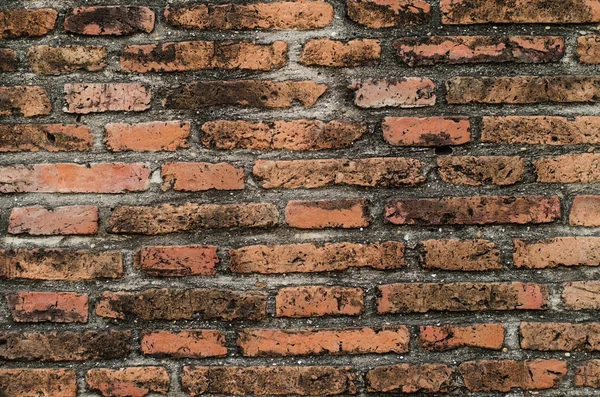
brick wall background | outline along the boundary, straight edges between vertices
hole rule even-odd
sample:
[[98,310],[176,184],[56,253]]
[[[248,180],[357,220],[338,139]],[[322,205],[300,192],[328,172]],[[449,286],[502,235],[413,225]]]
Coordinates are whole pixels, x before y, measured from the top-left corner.
[[452,395],[600,396],[599,280],[600,248],[600,155],[594,152],[600,140],[600,35],[600,3],[596,0],[446,0],[208,1],[2,0],[0,16],[0,396],[289,395],[383,395],[387,393],[446,393]]

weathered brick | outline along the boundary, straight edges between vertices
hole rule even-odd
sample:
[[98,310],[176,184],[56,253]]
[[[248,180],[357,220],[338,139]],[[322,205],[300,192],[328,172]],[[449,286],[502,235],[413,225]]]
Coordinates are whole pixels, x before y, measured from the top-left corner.
[[266,313],[266,298],[264,294],[252,291],[245,292],[239,291],[211,289],[163,289],[153,289],[135,292],[104,292],[95,308],[98,316],[123,320],[133,318],[145,321],[158,320],[191,320],[201,318],[207,320],[260,320],[264,318]]
[[599,168],[600,158],[600,154],[585,153],[583,154],[571,154],[554,157],[544,157],[534,161],[533,164],[537,173],[537,182],[546,183],[591,183],[600,181],[600,172]]
[[216,272],[216,265],[220,262],[217,253],[217,247],[213,246],[188,245],[186,246],[156,246],[144,247],[137,251],[134,260],[134,266],[149,276],[158,277],[188,276],[195,275],[214,275]]
[[571,267],[576,266],[600,266],[600,238],[596,237],[559,237],[535,242],[524,240],[513,239],[514,247],[513,258],[515,267],[532,269],[553,268],[561,266]]
[[53,152],[62,151],[84,151],[91,150],[94,138],[88,127],[71,124],[11,124],[7,125],[0,125],[0,152],[37,151],[42,150]]
[[37,397],[41,396],[64,397],[76,397],[77,393],[77,373],[72,369],[55,369],[51,368],[37,369],[31,369],[21,368],[19,369],[0,369],[0,383],[4,397]]
[[366,132],[366,124],[335,120],[327,122],[316,120],[299,119],[290,121],[278,120],[270,122],[258,122],[222,120],[207,122],[202,125],[201,143],[209,148],[224,149],[236,149],[234,148],[261,150],[316,150],[339,149],[349,147]]
[[381,41],[372,39],[356,39],[348,41],[334,40],[326,38],[309,40],[304,46],[300,58],[300,62],[306,65],[313,66],[344,67],[361,66],[378,63],[381,56]]
[[261,356],[299,356],[328,354],[332,355],[349,354],[398,353],[407,353],[410,337],[410,333],[404,325],[395,327],[357,328],[327,329],[304,329],[300,330],[292,329],[245,329],[241,331],[237,343],[244,356],[252,357]]
[[306,286],[302,287],[293,287],[283,288],[279,290],[276,296],[276,317],[290,317],[297,318],[319,316],[335,316],[346,315],[353,316],[360,315],[364,309],[364,293],[362,289],[358,288],[330,287],[320,286]]
[[475,2],[467,0],[440,0],[440,7],[443,24],[474,24],[497,23],[587,23],[600,22],[600,6],[595,0],[575,0],[567,2],[556,0],[547,1],[543,0],[514,0],[509,4],[501,0],[480,0]]
[[147,330],[140,333],[140,342],[142,354],[158,357],[191,358],[222,357],[227,355],[227,351],[225,337],[220,331],[214,330],[192,330],[177,332],[162,330],[151,331]]
[[170,42],[162,44],[131,45],[126,47],[121,55],[120,64],[122,69],[131,72],[178,72],[214,69],[223,69],[227,70],[240,69],[268,71],[281,68],[286,65],[287,43],[283,41],[276,41],[271,44],[257,44],[247,41],[188,41],[186,42]]
[[430,225],[453,224],[471,224],[475,225],[494,224],[507,224],[547,223],[552,222],[560,218],[560,202],[558,196],[519,196],[515,197],[507,196],[477,196],[474,197],[420,198],[404,198],[390,199],[385,207],[384,214],[386,222],[399,225],[408,224]]
[[431,311],[477,311],[534,310],[546,310],[548,299],[548,287],[545,285],[516,282],[508,283],[480,283],[460,282],[458,283],[415,283],[383,285],[378,287],[377,309],[379,313],[425,313]]
[[174,162],[163,164],[161,168],[161,175],[163,180],[162,189],[164,191],[172,189],[178,191],[192,191],[221,190],[244,190],[244,169],[229,163],[224,162],[218,163],[194,162]]
[[445,351],[465,347],[471,347],[496,350],[500,350],[504,343],[504,338],[505,332],[503,324],[474,324],[472,325],[454,325],[432,326],[421,326],[419,332],[419,342],[422,348],[432,351]]
[[521,157],[515,156],[441,156],[437,158],[438,174],[443,181],[459,185],[479,186],[484,185],[494,185],[503,186],[512,185],[522,180],[524,175],[526,166],[525,162]]
[[517,144],[554,145],[600,144],[600,116],[580,116],[571,118],[556,116],[484,116],[482,123],[482,134],[481,138],[483,142]]
[[369,392],[398,393],[442,393],[452,391],[456,386],[454,379],[454,370],[449,366],[442,364],[399,364],[395,365],[376,367],[368,372],[366,378]]
[[419,256],[419,260],[424,269],[435,269],[453,271],[475,271],[498,270],[502,269],[502,265],[500,262],[500,252],[492,242],[487,240],[468,240],[446,239],[440,239],[436,240],[426,240],[420,242]]
[[0,338],[3,342],[3,347],[0,351],[0,360],[35,361],[39,362],[48,361],[75,361],[121,359],[127,357],[130,351],[131,337],[131,332],[114,330],[100,331],[82,330],[84,331],[38,332],[0,332]]
[[90,280],[100,278],[120,278],[123,274],[123,264],[122,253],[117,251],[99,251],[60,249],[18,249],[16,250],[0,250],[0,279],[61,280]]
[[333,8],[330,4],[324,1],[275,1],[273,2],[256,2],[248,4],[200,4],[190,7],[174,8],[168,7],[165,12],[165,19],[168,24],[177,28],[201,30],[252,30],[256,29],[271,30],[308,30],[322,28],[332,23],[334,13]]
[[0,86],[0,117],[7,116],[13,116],[20,115],[24,117],[32,117],[51,114],[52,105],[45,89],[38,86]]
[[573,226],[584,226],[591,227],[600,226],[600,196],[585,195],[581,196],[577,196],[574,198],[569,217],[569,224]]
[[410,158],[397,157],[393,158],[332,159],[298,160],[287,161],[257,160],[253,168],[253,175],[264,189],[283,188],[317,188],[332,185],[350,185],[372,187],[390,187],[415,186],[425,181],[425,177],[421,173],[422,163],[418,160]]
[[251,273],[274,274],[316,272],[341,271],[353,267],[369,267],[379,270],[388,270],[401,268],[405,266],[404,251],[405,246],[403,242],[389,241],[373,244],[359,244],[346,242],[338,243],[328,243],[321,246],[309,243],[305,244],[275,245],[268,246],[262,245],[248,246],[237,249],[229,250],[229,266],[231,271],[235,273]]
[[565,308],[575,310],[596,310],[600,308],[600,281],[593,280],[595,281],[577,281],[564,283],[562,297]]
[[19,62],[16,51],[11,49],[5,48],[0,48],[0,72],[13,72],[17,70]]
[[307,395],[314,396],[348,394],[356,394],[356,374],[348,367],[310,366],[306,367],[276,366],[184,366],[181,378],[182,389],[190,396],[198,396],[203,394],[254,395]]
[[560,382],[567,376],[567,362],[557,360],[532,360],[526,361],[500,360],[498,361],[472,361],[463,363],[459,366],[459,370],[464,380],[466,388],[472,392],[489,392],[493,391],[508,392],[515,388],[526,390],[539,390],[557,388]]
[[291,227],[301,229],[348,228],[355,228],[368,227],[373,218],[368,214],[367,200],[363,199],[341,199],[339,200],[297,201],[289,201],[285,209],[285,217],[287,224]]
[[149,188],[150,169],[148,164],[142,163],[95,163],[87,165],[68,163],[46,164],[20,165],[12,165],[0,167],[0,193],[38,192],[57,193],[116,193],[144,191]]
[[165,122],[149,122],[132,124],[118,123],[110,123],[106,125],[106,137],[105,142],[109,150],[117,152],[124,151],[172,151],[189,147],[188,140],[190,133],[190,123],[181,121],[167,121]]
[[143,32],[148,33],[152,32],[155,22],[155,15],[151,8],[146,7],[126,6],[99,6],[95,7],[81,7],[73,9],[70,15],[65,18],[64,25],[65,31],[78,34],[87,35],[112,35],[116,36],[127,35]]
[[312,107],[328,88],[326,84],[319,84],[312,81],[288,81],[250,80],[236,80],[234,81],[196,81],[171,89],[167,89],[163,104],[168,109],[194,109],[209,106],[232,105],[248,107],[269,108],[290,108],[297,102],[307,108]]
[[7,300],[13,321],[18,322],[46,322],[69,323],[87,323],[88,319],[88,295],[68,292],[19,292],[17,293],[7,294]]
[[0,11],[0,39],[27,37],[36,37],[43,36],[54,30],[54,28],[58,14],[56,10],[44,8],[38,9],[13,9]]
[[468,118],[464,117],[385,117],[382,123],[383,137],[389,143],[396,146],[433,146],[462,145],[471,141],[470,123]]
[[428,2],[420,0],[347,0],[346,3],[348,17],[355,22],[370,28],[381,28],[401,26],[406,26],[416,24],[424,24],[428,23],[430,19],[431,7]]
[[98,230],[98,222],[99,214],[98,207],[92,206],[67,206],[50,209],[40,206],[33,206],[31,207],[23,207],[13,208],[10,215],[8,233],[13,234],[46,235],[85,235],[96,234]]
[[199,230],[206,229],[243,227],[250,228],[263,228],[275,226],[279,221],[279,214],[275,205],[267,203],[212,204],[185,203],[180,205],[164,204],[157,206],[119,206],[114,209],[110,217],[108,231],[112,233],[133,233],[150,235]]
[[600,360],[591,360],[582,363],[575,368],[574,385],[577,387],[585,387],[600,388]]
[[30,67],[35,73],[50,74],[54,75],[70,73],[80,70],[91,72],[100,71],[107,67],[106,50],[101,46],[76,46],[54,47],[44,45],[30,47],[28,51],[28,59]]
[[167,394],[170,384],[169,374],[165,368],[153,366],[144,366],[142,367],[131,367],[115,369],[107,368],[95,368],[87,371],[85,379],[90,391],[97,392],[106,397],[116,397],[145,396],[149,393],[154,393]]
[[410,108],[432,106],[435,104],[436,100],[433,81],[427,78],[407,77],[406,78],[388,79],[376,79],[370,78],[352,81],[349,88],[354,91],[354,104],[361,108],[376,108],[391,107]]
[[72,83],[64,85],[66,107],[62,110],[67,113],[85,114],[103,112],[123,111],[128,112],[140,112],[150,108],[151,94],[149,89],[139,84],[125,83]]
[[520,345],[522,349],[545,351],[600,351],[600,323],[582,323],[578,324],[572,323],[536,322],[522,322],[520,325],[521,340]]
[[577,38],[577,54],[579,57],[579,62],[586,64],[600,64],[600,35],[585,35]]
[[559,75],[557,76],[527,76],[505,77],[456,77],[446,81],[446,99],[449,104],[468,104],[473,103],[496,104],[511,104],[554,103],[594,103],[600,101],[600,77],[594,76],[568,75]]

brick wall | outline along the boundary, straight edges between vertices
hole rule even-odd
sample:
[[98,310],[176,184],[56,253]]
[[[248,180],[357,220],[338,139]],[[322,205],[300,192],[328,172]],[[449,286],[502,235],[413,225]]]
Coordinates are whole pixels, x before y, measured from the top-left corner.
[[309,1],[65,0],[2,0],[0,16],[0,397],[267,395],[382,395],[386,393],[447,393],[454,395],[600,396],[600,283],[597,268],[600,264],[600,153],[600,72],[600,3],[596,0],[322,0]]

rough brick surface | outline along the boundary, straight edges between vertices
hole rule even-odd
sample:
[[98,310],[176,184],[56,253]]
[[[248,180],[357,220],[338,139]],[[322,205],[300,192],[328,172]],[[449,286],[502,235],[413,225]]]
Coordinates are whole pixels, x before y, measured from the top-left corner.
[[301,55],[300,62],[307,65],[312,66],[344,67],[369,65],[379,61],[381,54],[381,42],[377,40],[365,39],[356,39],[345,42],[323,38],[309,41],[303,48]]
[[74,206],[58,207],[53,209],[49,209],[39,206],[33,207],[21,207],[12,209],[9,221],[8,233],[13,234],[46,235],[83,235],[96,234],[98,230],[98,221],[99,215],[98,208],[94,206]]
[[67,106],[63,110],[68,113],[86,114],[91,113],[120,111],[131,112],[139,112],[149,109],[151,97],[150,90],[142,85],[127,83],[106,84],[102,83],[75,83],[71,84],[65,84],[64,88],[65,94],[65,99]]
[[576,196],[573,201],[569,217],[569,224],[575,226],[586,226],[591,227],[600,226],[600,196],[583,195],[585,196]]
[[6,152],[37,151],[41,150],[53,152],[62,151],[86,151],[92,148],[94,138],[88,127],[78,125],[52,124],[10,124],[6,125],[0,125],[0,152]]
[[44,88],[37,86],[4,86],[0,88],[0,117],[21,115],[25,117],[41,116],[50,114],[52,107],[48,94]]
[[600,308],[600,282],[593,280],[595,281],[577,281],[564,283],[562,296],[563,302],[566,308],[576,310],[594,310]]
[[470,156],[443,156],[437,158],[438,173],[441,179],[446,182],[461,185],[477,186],[486,185],[497,185],[502,186],[515,184],[521,180],[525,172],[526,164],[522,158],[515,156],[484,156],[480,157]]
[[428,2],[420,0],[347,0],[346,2],[348,17],[355,22],[370,28],[384,28],[417,24],[424,24],[430,21],[431,6]]
[[493,243],[487,240],[467,240],[448,239],[444,240],[430,240],[422,241],[419,253],[419,259],[424,269],[432,269],[462,271],[474,271],[497,270],[502,269],[500,258],[500,252]]
[[404,78],[387,80],[379,79],[373,79],[353,80],[349,88],[354,91],[354,101],[355,105],[361,108],[377,108],[390,107],[411,108],[433,106],[436,101],[436,96],[434,90],[434,84],[429,78]]
[[598,170],[598,164],[600,161],[600,154],[576,154],[553,157],[547,157],[534,161],[534,166],[536,169],[538,182],[547,183],[592,183],[600,180],[600,170]]
[[19,58],[15,50],[4,48],[0,48],[0,73],[5,72],[13,72],[17,70],[19,62]]
[[116,152],[125,151],[172,151],[189,147],[188,140],[190,133],[190,122],[166,121],[168,122],[153,122],[132,124],[118,123],[111,123],[106,125],[106,136],[105,143],[109,149]]
[[600,266],[600,238],[594,237],[559,237],[537,242],[517,239],[513,240],[514,246],[513,258],[515,267],[532,269],[555,268],[561,266],[569,267],[578,266]]
[[141,350],[144,354],[159,357],[188,358],[221,357],[227,355],[227,351],[225,337],[220,331],[212,330],[193,330],[177,332],[163,331],[165,330],[149,331],[147,330],[140,333],[140,340]]
[[600,383],[599,379],[600,375],[600,360],[591,360],[581,364],[576,367],[575,371],[574,382],[575,386],[580,387],[585,387],[600,388]]
[[366,200],[362,199],[347,199],[343,200],[299,201],[292,201],[287,204],[285,211],[285,219],[289,226],[300,229],[312,229],[341,228],[345,229],[367,227],[371,223],[372,219],[368,214],[368,210]]
[[68,369],[55,369],[49,368],[47,369],[0,369],[0,383],[3,387],[3,392],[5,397],[35,397],[42,396],[65,397],[76,397],[77,393],[77,375],[74,370]]
[[112,35],[116,36],[127,35],[140,32],[144,32],[148,33],[153,30],[155,21],[155,15],[151,8],[146,7],[108,6],[99,6],[97,7],[81,7],[73,9],[71,14],[66,17],[64,23],[64,27],[65,31],[84,35]]
[[0,13],[0,38],[5,39],[11,39],[23,37],[36,37],[43,36],[51,32],[54,28],[58,15],[57,10],[46,8],[41,8],[37,9],[3,9]]
[[161,175],[163,179],[162,189],[166,191],[170,189],[181,191],[229,190],[237,190],[244,189],[244,169],[228,163],[200,163],[180,162],[178,163],[165,163],[161,169]]
[[307,286],[305,287],[292,287],[280,289],[277,294],[276,299],[276,316],[281,317],[292,317],[296,318],[317,316],[350,315],[357,315],[361,314],[364,308],[364,293],[362,289],[358,288],[327,287],[321,286]]
[[104,47],[100,46],[76,46],[54,47],[42,45],[29,48],[28,55],[29,64],[33,71],[37,73],[57,75],[67,73],[71,73],[79,70],[83,70],[91,72],[102,71],[106,66],[106,51]]
[[214,275],[216,272],[216,267],[219,262],[217,254],[217,247],[213,246],[206,246],[191,245],[187,246],[157,246],[145,247],[137,251],[134,261],[134,266],[146,274],[156,277],[191,276],[194,275]]
[[587,35],[585,36],[578,37],[577,42],[577,53],[579,57],[579,62],[586,64],[600,64],[600,37],[596,35]]
[[97,368],[89,370],[86,375],[86,382],[90,390],[99,392],[103,396],[125,397],[128,396],[144,396],[150,393],[155,393],[166,394],[169,389],[170,381],[169,376],[166,369],[162,367],[146,367],[133,367],[117,369],[101,368]]
[[420,327],[419,334],[419,344],[425,349],[433,351],[443,351],[465,347],[471,347],[498,350],[503,347],[505,330],[503,324],[475,324],[473,325],[455,326],[451,325],[437,326],[426,326]]
[[600,350],[600,339],[598,332],[600,329],[600,323],[584,323],[580,324],[566,323],[538,322],[534,323],[528,322],[524,322],[520,324],[521,346],[524,349],[544,351],[596,351]]
[[471,141],[470,123],[468,119],[463,117],[426,117],[422,118],[408,117],[385,117],[382,123],[383,137],[389,143],[396,146],[434,146],[457,145],[468,143]]
[[441,393],[448,392],[454,389],[455,383],[453,379],[454,370],[449,366],[442,364],[423,364],[419,365],[403,364],[389,366],[377,367],[368,372],[366,379],[368,384],[368,391],[374,392],[415,393]]
[[17,322],[47,322],[70,323],[74,322],[85,323],[88,321],[88,296],[85,294],[62,292],[57,293],[53,292],[21,292],[7,295],[8,304],[13,320]]

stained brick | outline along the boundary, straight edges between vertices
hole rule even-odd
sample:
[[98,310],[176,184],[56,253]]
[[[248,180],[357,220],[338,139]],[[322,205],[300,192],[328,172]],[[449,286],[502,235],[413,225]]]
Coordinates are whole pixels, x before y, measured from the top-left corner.
[[587,64],[591,64],[595,65],[600,63],[600,36],[596,35],[586,35],[577,38],[577,54],[579,58],[580,63]]
[[442,156],[437,158],[438,174],[443,181],[459,185],[479,186],[484,185],[496,185],[501,186],[512,185],[522,180],[524,175],[526,166],[525,162],[521,157],[515,156]]
[[152,366],[146,366],[142,367],[131,367],[115,369],[107,368],[96,368],[88,370],[86,376],[86,382],[90,391],[96,391],[104,396],[117,397],[144,396],[149,393],[154,393],[167,394],[170,384],[169,374],[165,368]]
[[71,369],[56,369],[52,368],[36,369],[31,369],[22,368],[18,369],[0,369],[0,383],[3,387],[3,393],[4,397],[36,397],[41,396],[64,397],[76,397],[77,393],[77,375],[75,371]]
[[378,28],[399,27],[417,24],[425,24],[430,21],[431,7],[428,2],[420,0],[347,0],[346,3],[348,17],[355,22],[370,28]]
[[27,37],[37,37],[46,35],[53,30],[55,25],[58,14],[56,10],[45,8],[37,9],[12,9],[0,11],[0,39]]
[[569,217],[569,224],[573,226],[584,226],[591,227],[600,226],[600,196],[585,195],[583,196],[577,196],[574,198]]
[[500,324],[475,324],[471,325],[454,325],[432,326],[421,326],[419,332],[419,343],[424,349],[432,351],[445,351],[465,347],[470,347],[499,350],[503,347],[505,334],[504,325]]
[[575,370],[574,383],[575,387],[585,387],[600,388],[600,360],[590,360],[576,366]]
[[322,286],[307,286],[303,287],[293,287],[283,288],[278,291],[276,298],[276,317],[291,317],[296,318],[320,316],[335,316],[344,315],[355,316],[361,314],[364,309],[364,293],[362,289],[358,288],[328,287]]
[[5,152],[36,151],[43,150],[52,152],[65,151],[87,151],[92,149],[94,137],[88,128],[84,126],[69,124],[10,124],[8,125],[0,125],[0,152]]
[[149,276],[158,277],[188,276],[197,275],[214,275],[216,272],[216,265],[220,262],[217,253],[217,247],[213,246],[189,245],[187,246],[155,246],[145,247],[137,251],[134,260],[134,266]]
[[396,146],[433,146],[462,145],[471,141],[470,123],[468,118],[464,117],[385,117],[382,123],[383,137],[389,143]]
[[166,163],[161,168],[161,175],[163,179],[162,190],[165,191],[171,189],[178,191],[195,191],[218,190],[240,190],[244,189],[244,169],[226,162],[216,163],[176,162],[178,163]]
[[81,7],[73,9],[70,15],[65,18],[64,27],[65,31],[78,34],[95,36],[100,35],[111,35],[115,36],[128,35],[141,32],[149,33],[153,31],[155,20],[155,15],[151,8],[146,7],[124,6],[98,6],[96,7]]
[[68,292],[20,292],[7,295],[7,300],[13,321],[20,322],[45,322],[68,323],[87,323],[88,319],[88,295]]
[[600,308],[600,281],[592,280],[594,281],[576,281],[564,283],[562,297],[565,307],[565,308],[573,310],[596,310]]
[[36,73],[56,75],[61,74],[70,73],[81,70],[91,72],[101,71],[107,66],[106,55],[106,50],[101,46],[74,46],[54,47],[43,45],[30,47],[28,51],[28,58],[31,69]]
[[85,114],[103,112],[113,112],[117,111],[132,112],[140,112],[149,109],[151,97],[150,90],[142,85],[130,83],[70,83],[64,85],[66,107],[62,110],[68,113]]
[[569,267],[578,266],[600,266],[600,238],[596,237],[558,237],[537,242],[532,242],[525,240],[513,239],[514,249],[513,258],[515,267],[532,269],[555,268],[561,266]]
[[582,323],[578,324],[570,323],[540,322],[521,322],[520,327],[521,341],[520,345],[522,349],[545,351],[600,351],[600,323]]
[[372,78],[357,80],[353,80],[349,87],[354,93],[354,104],[361,108],[375,108],[392,107],[409,108],[433,106],[436,102],[436,98],[433,81],[427,78],[407,77],[408,78],[388,79],[372,79]]
[[367,200],[363,199],[344,199],[340,200],[300,201],[289,201],[285,210],[285,218],[288,225],[293,228],[306,229],[343,228],[345,229],[367,227],[371,223],[372,219],[368,213]]
[[344,67],[361,66],[377,63],[381,56],[381,41],[372,39],[356,39],[345,42],[344,41],[322,38],[308,41],[304,46],[300,58],[300,62],[307,65],[312,66]]
[[537,181],[543,183],[591,183],[600,181],[600,172],[599,168],[600,158],[600,154],[585,153],[583,154],[570,154],[554,157],[544,157],[533,162],[535,168],[537,173]]
[[227,355],[227,351],[225,337],[220,331],[214,330],[192,330],[176,332],[165,330],[159,330],[153,331],[147,330],[140,333],[140,342],[142,354],[158,357],[189,358],[222,357]]
[[51,114],[52,106],[48,94],[44,88],[37,86],[2,86],[0,89],[0,117],[7,116],[13,116],[20,115],[24,117],[33,117]]
[[421,246],[419,252],[419,259],[424,269],[434,269],[454,271],[475,271],[498,270],[503,268],[500,262],[500,251],[496,248],[495,244],[487,240],[473,240],[442,239],[438,240],[431,240],[421,241]]
[[5,48],[0,48],[0,72],[13,72],[17,70],[19,63],[18,57],[16,51],[11,49]]
[[368,372],[366,378],[369,392],[400,393],[442,393],[452,391],[456,386],[454,379],[454,370],[450,367],[444,364],[399,364],[396,365],[376,367]]

